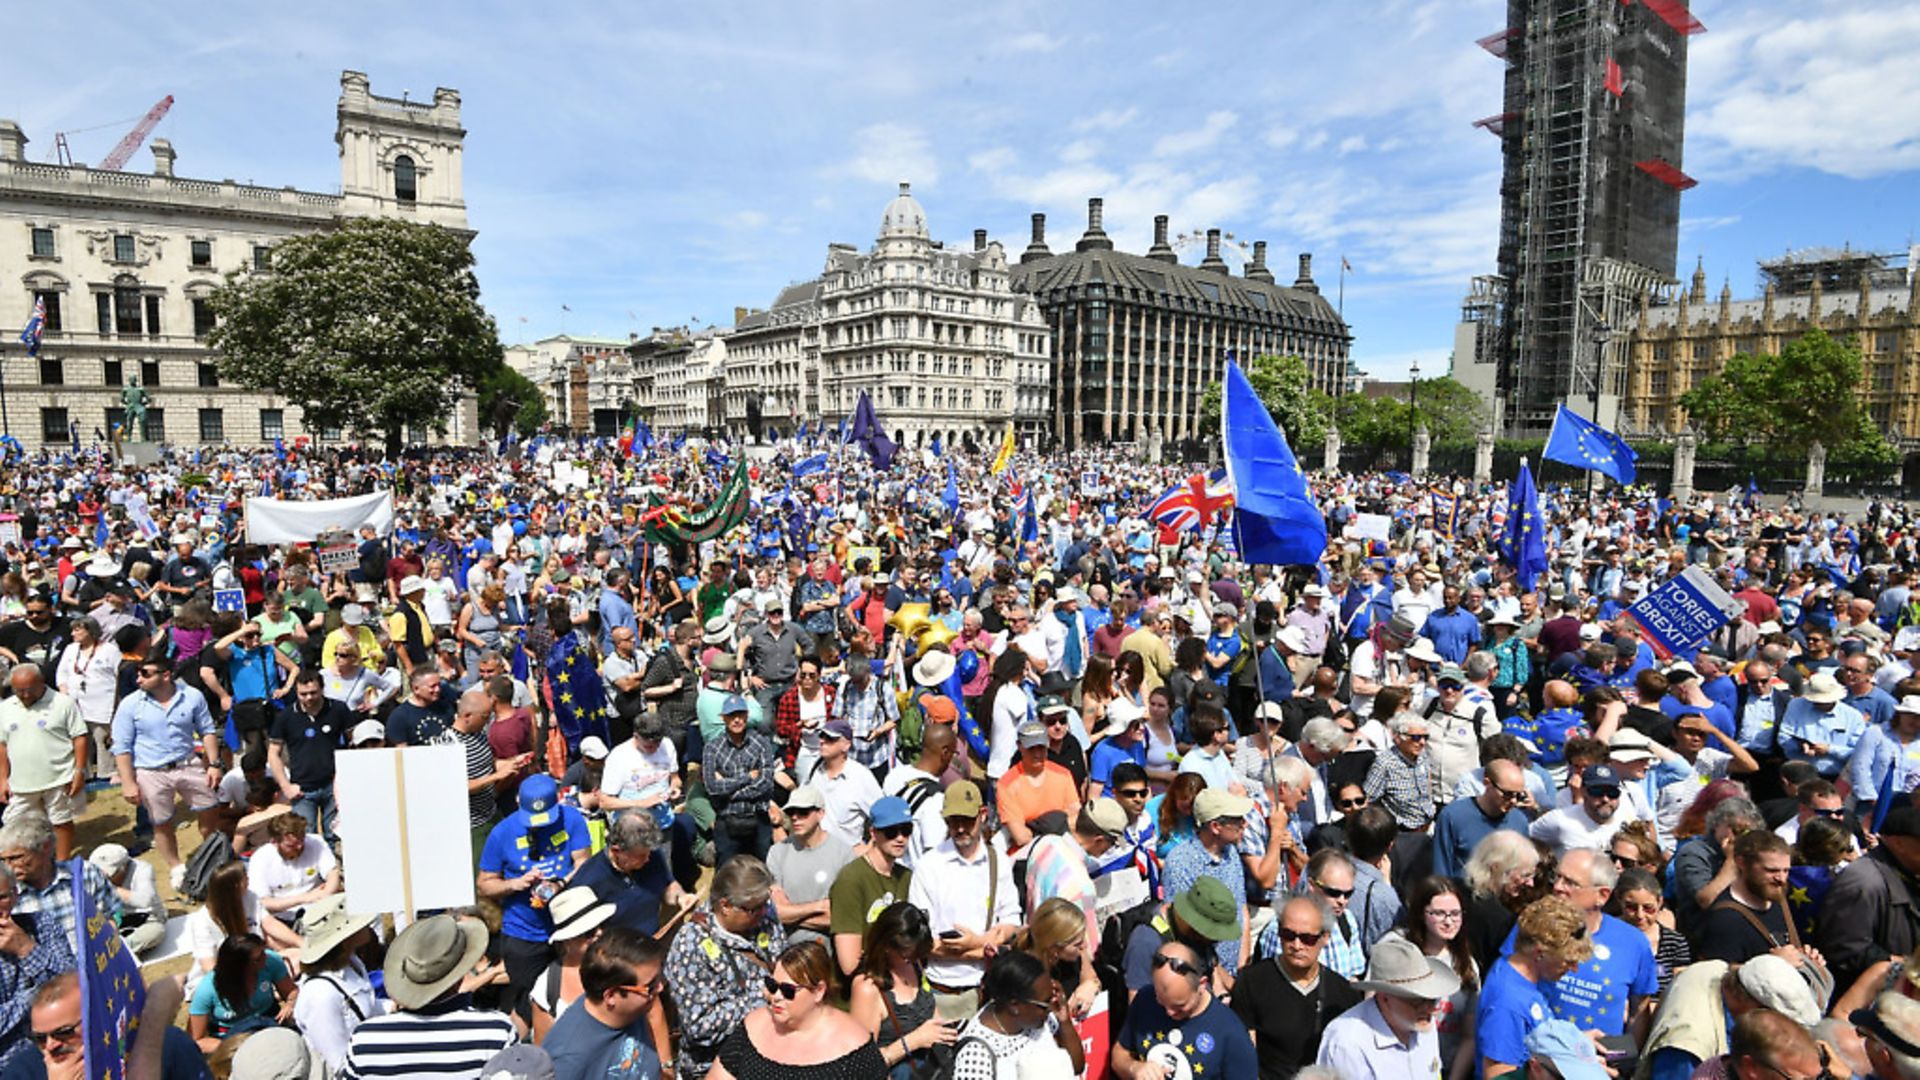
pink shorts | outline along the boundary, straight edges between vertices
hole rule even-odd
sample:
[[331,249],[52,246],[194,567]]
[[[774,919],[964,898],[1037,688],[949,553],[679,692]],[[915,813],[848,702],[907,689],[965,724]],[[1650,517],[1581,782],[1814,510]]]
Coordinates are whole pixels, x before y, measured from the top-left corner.
[[155,825],[171,824],[175,814],[176,801],[184,799],[190,812],[195,813],[209,809],[218,804],[217,796],[207,784],[207,767],[196,760],[169,769],[136,771],[136,781],[142,802]]

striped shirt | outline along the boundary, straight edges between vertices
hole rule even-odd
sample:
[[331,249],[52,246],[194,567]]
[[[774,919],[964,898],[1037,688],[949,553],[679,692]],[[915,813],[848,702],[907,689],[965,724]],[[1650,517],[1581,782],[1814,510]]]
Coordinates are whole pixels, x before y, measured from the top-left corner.
[[342,1075],[347,1080],[377,1077],[477,1077],[494,1053],[519,1041],[513,1023],[505,1014],[472,1008],[468,996],[456,995],[421,1009],[370,1017],[354,1029]]
[[[491,746],[484,734],[464,732],[450,728],[439,742],[460,746],[464,754],[466,774],[469,781],[478,780],[492,775],[496,767],[496,759]],[[496,801],[493,785],[488,785],[468,792],[469,808],[469,829],[476,829],[490,825],[493,821]]]

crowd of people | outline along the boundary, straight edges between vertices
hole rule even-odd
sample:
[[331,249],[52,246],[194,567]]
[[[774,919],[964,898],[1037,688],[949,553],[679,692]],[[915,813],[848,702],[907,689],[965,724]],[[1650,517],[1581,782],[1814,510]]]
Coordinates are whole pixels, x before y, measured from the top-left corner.
[[[84,1076],[75,924],[85,906],[108,915],[137,956],[180,955],[184,980],[153,977],[131,1074],[168,1077],[963,1078],[1574,1080],[1920,1080],[1920,695],[1916,525],[1896,504],[1844,515],[1707,495],[1676,506],[1649,493],[1570,482],[1542,490],[1550,568],[1525,582],[1498,555],[1507,486],[1381,474],[1314,477],[1331,543],[1317,566],[1245,566],[1230,521],[1199,505],[1176,528],[1148,511],[1190,471],[1096,451],[999,461],[956,448],[877,468],[853,451],[817,472],[792,441],[749,454],[753,510],[732,532],[696,544],[658,541],[660,496],[694,509],[719,487],[734,448],[658,444],[644,452],[559,440],[506,451],[172,453],[156,467],[44,454],[0,472],[0,801],[0,1078]],[[448,911],[364,911],[351,905],[355,853],[338,826],[367,810],[335,795],[342,755],[429,744],[460,748],[467,804],[412,809],[464,824],[476,902]],[[360,531],[349,567],[306,544],[250,544],[246,508],[252,498],[326,499],[392,492],[393,526]],[[1699,645],[1661,656],[1629,607],[1690,567],[1706,573],[1741,609]]]

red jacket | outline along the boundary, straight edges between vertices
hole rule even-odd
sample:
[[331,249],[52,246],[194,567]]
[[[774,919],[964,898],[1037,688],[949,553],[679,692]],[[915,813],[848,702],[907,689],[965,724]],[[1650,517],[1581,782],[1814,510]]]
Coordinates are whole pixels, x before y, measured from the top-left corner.
[[[775,740],[781,751],[786,769],[793,769],[801,742],[802,733],[800,703],[800,689],[797,684],[788,688],[777,701],[775,711],[774,732]],[[832,685],[822,683],[825,705],[824,719],[831,719],[834,709],[835,689]],[[795,778],[804,784],[804,778]]]

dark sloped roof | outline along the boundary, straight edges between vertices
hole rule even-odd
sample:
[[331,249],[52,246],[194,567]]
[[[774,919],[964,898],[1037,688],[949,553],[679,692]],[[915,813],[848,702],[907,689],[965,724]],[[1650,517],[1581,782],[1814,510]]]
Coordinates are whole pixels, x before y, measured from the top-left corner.
[[1326,332],[1345,332],[1334,306],[1317,292],[1280,286],[1117,251],[1095,250],[1067,253],[1011,266],[1015,288],[1045,299],[1051,293],[1068,292],[1097,282],[1107,286],[1109,299],[1130,300],[1128,291],[1140,292],[1139,303],[1164,303],[1166,297],[1235,309],[1254,320],[1265,314],[1284,316],[1297,323],[1309,323]]

